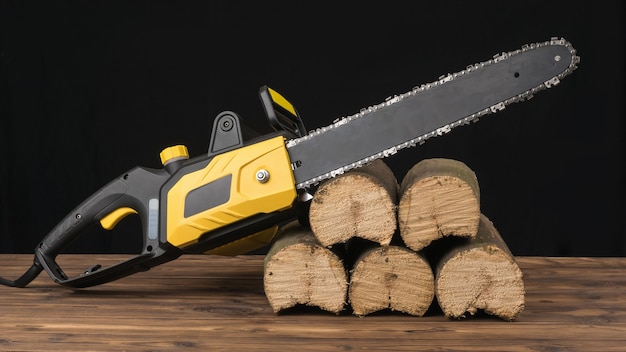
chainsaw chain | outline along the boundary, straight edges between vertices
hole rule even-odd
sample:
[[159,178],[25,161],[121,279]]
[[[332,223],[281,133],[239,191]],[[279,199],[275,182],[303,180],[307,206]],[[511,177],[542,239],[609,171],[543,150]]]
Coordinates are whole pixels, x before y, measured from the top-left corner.
[[388,98],[382,103],[361,109],[358,113],[337,119],[330,125],[311,131],[305,136],[287,141],[286,147],[290,148],[330,130],[349,123],[355,119],[363,117],[370,113],[394,104],[439,85],[452,81],[470,72],[478,70],[526,51],[549,45],[557,45],[567,47],[571,54],[571,62],[567,69],[558,75],[539,85],[518,95],[489,107],[425,134],[370,156],[355,162],[306,181],[297,184],[295,188],[302,189],[315,185],[325,180],[340,175],[349,170],[363,166],[377,159],[384,158],[397,153],[397,151],[423,144],[429,138],[446,134],[456,127],[478,121],[479,117],[503,110],[508,104],[529,100],[539,91],[558,85],[563,78],[575,70],[581,59],[576,55],[576,51],[569,42],[562,38],[553,37],[548,41],[524,45],[518,50],[496,54],[490,60],[467,66],[464,70],[458,72],[440,76],[438,80],[430,83],[420,85],[405,93]]

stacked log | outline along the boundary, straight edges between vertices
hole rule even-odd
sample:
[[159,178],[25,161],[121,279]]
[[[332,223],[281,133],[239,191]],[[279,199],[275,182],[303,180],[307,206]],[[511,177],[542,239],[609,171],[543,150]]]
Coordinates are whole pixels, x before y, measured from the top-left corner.
[[351,270],[349,293],[349,302],[355,315],[360,316],[387,309],[401,312],[416,316],[423,316],[431,305],[434,295],[434,276],[428,261],[420,254],[403,247],[393,245],[391,246],[379,246],[369,249],[362,253]]
[[399,184],[390,168],[380,160],[358,169],[347,172],[321,184],[314,194],[310,206],[308,227],[295,223],[281,230],[265,261],[264,283],[267,297],[275,312],[299,305],[312,305],[337,314],[349,307],[354,315],[363,316],[382,310],[396,311],[422,317],[433,303],[438,303],[447,318],[463,318],[480,310],[508,321],[516,318],[524,308],[524,287],[521,273],[511,253],[493,224],[480,210],[480,194],[476,175],[467,165],[456,160],[437,158],[423,160],[412,168]]
[[524,308],[525,296],[525,291],[522,273],[511,252],[492,222],[483,214],[480,218],[480,223],[477,235],[473,238],[450,248],[446,254],[439,259],[435,269],[436,275],[436,295],[439,305],[446,316],[450,318],[463,318],[468,313],[473,316],[479,309],[488,314],[500,317],[505,320],[514,320]]
[[296,220],[284,226],[277,235],[276,239],[264,260],[264,289],[273,311],[277,312],[300,305],[313,306],[337,314],[344,310],[346,299],[348,282],[347,274],[340,258],[329,249],[320,245],[318,241],[310,230],[299,225]]
[[397,219],[396,215],[398,184],[396,177],[388,166],[381,160],[377,160],[367,165],[340,175],[320,185],[316,191],[310,205],[309,214],[310,226],[315,235],[323,246],[331,246],[338,243],[345,243],[353,237],[357,237],[369,240],[384,245],[389,245],[397,227]]
[[476,174],[465,164],[456,160],[439,158],[421,160],[408,171],[401,184],[398,212],[398,218],[402,239],[409,248],[418,251],[424,248],[434,241],[446,236],[475,237],[478,228],[480,213],[480,192]]

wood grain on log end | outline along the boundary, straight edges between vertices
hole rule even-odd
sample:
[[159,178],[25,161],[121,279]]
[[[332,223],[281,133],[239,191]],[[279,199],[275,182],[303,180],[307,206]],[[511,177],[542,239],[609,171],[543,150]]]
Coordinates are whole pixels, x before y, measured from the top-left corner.
[[380,160],[376,160],[367,166],[347,172],[321,184],[314,194],[309,211],[309,220],[312,231],[323,246],[327,247],[340,243],[346,243],[350,238],[359,237],[384,245],[389,245],[397,228],[397,218],[396,214],[398,183],[392,171]]
[[299,305],[313,306],[337,314],[345,309],[348,285],[347,273],[340,258],[329,249],[321,246],[310,230],[300,227],[297,221],[285,226],[279,233],[276,240],[265,257],[264,266],[264,288],[266,296],[274,312],[278,312]]
[[403,179],[399,191],[400,197],[398,209],[398,220],[401,237],[408,247],[416,251],[423,249],[433,241],[446,236],[474,237],[477,231],[480,215],[480,193],[477,178],[473,171],[462,162],[450,159],[437,158],[423,160],[412,167]]
[[357,261],[351,273],[348,295],[354,315],[363,316],[381,310],[388,309],[405,313],[416,316],[422,316],[428,309],[434,298],[434,275],[430,266],[424,257],[419,254],[404,247],[392,246],[383,246],[367,250]]
[[440,262],[436,270],[435,290],[438,303],[445,315],[450,318],[464,318],[468,312],[471,316],[481,309],[488,314],[496,316],[508,321],[516,319],[523,310],[525,303],[525,289],[523,279],[523,274],[510,251],[489,219],[482,214],[477,236],[466,245],[453,249]]

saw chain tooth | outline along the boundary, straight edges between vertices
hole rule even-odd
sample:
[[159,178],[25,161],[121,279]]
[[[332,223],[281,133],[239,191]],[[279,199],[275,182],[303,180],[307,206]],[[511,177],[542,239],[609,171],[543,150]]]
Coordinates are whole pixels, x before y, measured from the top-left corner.
[[448,75],[442,76],[444,77],[440,79],[440,80],[441,83],[445,83],[451,81],[456,77],[454,76],[453,75],[449,73]]
[[396,154],[398,148],[394,146],[394,147],[388,149],[383,151],[382,154],[385,157]]
[[504,102],[500,102],[500,103],[494,105],[489,108],[492,113],[494,113],[498,111],[502,110],[506,107],[505,106]]
[[555,76],[551,79],[545,82],[544,84],[546,88],[550,88],[559,84],[560,83],[559,78]]
[[344,173],[344,167],[340,167],[342,168],[339,168],[330,172],[330,176],[334,178],[335,177]]
[[436,130],[436,135],[439,136],[440,136],[447,133],[451,131],[451,129],[452,129],[450,125],[446,125],[437,129]]

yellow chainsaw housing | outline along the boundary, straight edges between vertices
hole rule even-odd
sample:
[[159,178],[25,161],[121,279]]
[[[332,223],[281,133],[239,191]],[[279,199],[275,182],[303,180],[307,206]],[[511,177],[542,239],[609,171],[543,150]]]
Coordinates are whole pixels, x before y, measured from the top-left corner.
[[[168,242],[176,247],[183,248],[198,242],[199,238],[204,234],[222,227],[261,213],[270,213],[285,210],[292,207],[297,194],[289,157],[286,149],[284,137],[279,136],[217,155],[202,169],[185,174],[167,191],[167,202],[166,237]],[[223,254],[231,255],[240,254],[235,248],[241,248],[241,253],[250,250],[252,243],[246,243],[246,238],[254,242],[257,249],[273,239],[265,233],[259,236],[251,235],[231,244]],[[199,202],[195,201],[194,209],[189,210],[193,193],[202,195]],[[218,200],[208,199],[203,194],[221,194]],[[259,244],[259,237],[266,243]],[[217,248],[213,253],[222,254]],[[265,177],[258,178],[259,173]]]

